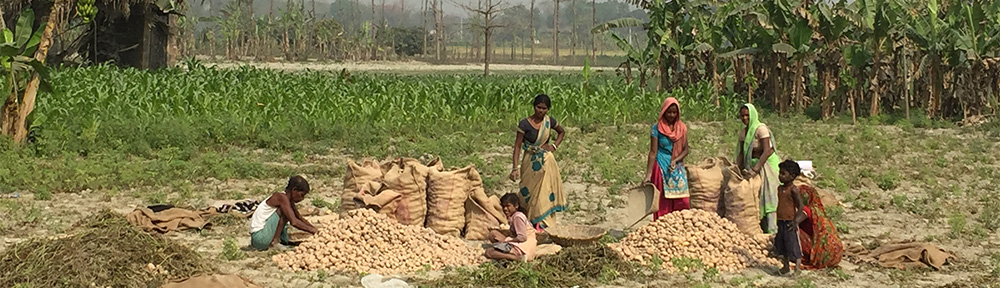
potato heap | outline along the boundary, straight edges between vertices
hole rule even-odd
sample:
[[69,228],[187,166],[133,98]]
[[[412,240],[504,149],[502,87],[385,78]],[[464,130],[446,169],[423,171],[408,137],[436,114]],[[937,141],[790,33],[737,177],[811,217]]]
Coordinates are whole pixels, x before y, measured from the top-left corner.
[[427,228],[398,224],[387,216],[368,209],[359,209],[347,212],[345,217],[337,219],[322,219],[317,226],[319,233],[303,242],[291,252],[275,255],[271,258],[281,269],[295,271],[320,269],[376,273],[385,275],[412,272],[427,267],[436,270],[449,266],[477,265],[483,262],[482,250],[467,245],[462,239],[438,234]]
[[671,213],[632,232],[618,243],[608,245],[628,260],[648,264],[656,256],[663,261],[662,268],[672,272],[679,271],[671,264],[671,259],[684,257],[698,259],[708,267],[714,267],[723,272],[735,272],[752,266],[779,265],[778,260],[767,257],[771,238],[767,235],[752,236],[740,232],[734,224],[714,213],[695,209],[689,209]]

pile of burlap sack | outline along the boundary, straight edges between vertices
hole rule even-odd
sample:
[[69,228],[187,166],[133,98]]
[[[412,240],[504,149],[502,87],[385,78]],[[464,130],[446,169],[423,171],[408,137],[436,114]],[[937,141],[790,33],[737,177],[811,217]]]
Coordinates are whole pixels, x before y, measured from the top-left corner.
[[504,217],[498,196],[487,196],[483,187],[482,180],[474,165],[446,171],[439,158],[424,164],[414,158],[397,158],[391,161],[380,163],[373,160],[365,160],[360,163],[348,159],[340,208],[342,212],[363,208],[371,209],[386,215],[404,225],[417,225],[429,228],[440,234],[461,237],[471,240],[485,240],[490,228],[506,224],[508,220]]
[[[762,180],[760,176],[749,179],[745,179],[738,166],[732,163],[725,157],[707,158],[696,165],[687,166],[691,208],[714,212],[734,223],[742,232],[753,235],[763,234],[760,226],[761,216],[760,211]],[[838,205],[836,198],[825,191],[817,189],[825,206],[830,207]],[[812,186],[811,181],[805,177],[799,177],[794,184],[798,185],[807,184]]]

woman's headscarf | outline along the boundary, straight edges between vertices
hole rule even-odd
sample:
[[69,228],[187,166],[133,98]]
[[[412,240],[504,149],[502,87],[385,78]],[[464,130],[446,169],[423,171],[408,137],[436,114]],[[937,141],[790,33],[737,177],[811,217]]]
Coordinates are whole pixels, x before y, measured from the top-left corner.
[[[678,100],[673,97],[667,97],[663,103],[658,120],[658,131],[672,141],[674,144],[672,151],[672,157],[678,157],[685,147],[677,146],[680,145],[685,145],[687,138],[687,128],[685,123],[680,118],[680,109]],[[671,105],[676,105],[678,110],[677,118],[673,124],[667,123],[663,116]]]
[[[747,131],[743,145],[744,159],[738,159],[741,161],[749,168],[751,165],[752,153],[751,148],[753,143],[756,130],[761,124],[758,112],[753,104],[747,104],[743,105],[748,111],[749,119],[747,127]],[[772,166],[775,172],[779,171],[778,166],[780,159],[777,155],[777,149],[774,143],[772,134],[771,141],[772,148],[775,152],[766,160],[768,165]]]

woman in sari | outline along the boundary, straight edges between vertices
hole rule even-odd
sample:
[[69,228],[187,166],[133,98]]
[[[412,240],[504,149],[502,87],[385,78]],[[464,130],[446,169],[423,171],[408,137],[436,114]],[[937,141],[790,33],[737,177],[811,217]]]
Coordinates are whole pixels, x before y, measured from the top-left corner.
[[776,147],[772,137],[771,132],[767,126],[759,121],[757,109],[751,104],[745,104],[740,110],[740,118],[746,126],[740,135],[739,141],[737,162],[746,179],[750,179],[760,175],[762,180],[762,186],[760,194],[761,228],[765,233],[772,234],[777,231],[777,216],[776,218],[778,188],[780,184],[778,177],[780,159],[776,153]]
[[674,97],[669,97],[663,102],[657,123],[653,125],[650,134],[651,142],[644,183],[652,183],[662,195],[659,200],[659,209],[654,215],[654,221],[663,216],[672,212],[690,208],[687,174],[683,161],[689,153],[687,137],[687,126],[680,120],[679,103]]
[[[518,194],[528,210],[528,219],[535,228],[540,230],[557,224],[554,213],[565,211],[566,207],[566,199],[562,186],[562,181],[558,166],[553,153],[563,141],[565,136],[565,131],[554,118],[546,115],[552,103],[547,95],[541,94],[536,96],[533,102],[534,114],[521,120],[518,125],[513,154],[513,168],[509,177],[513,181],[520,177],[520,188]],[[554,130],[558,134],[554,142],[550,142],[551,135]]]
[[803,255],[802,263],[813,269],[819,269],[838,266],[843,254],[843,245],[838,236],[837,230],[827,214],[821,197],[814,187],[808,184],[800,184],[799,190],[803,197],[806,205],[805,210],[808,219],[799,225],[800,241],[800,245],[802,249]]

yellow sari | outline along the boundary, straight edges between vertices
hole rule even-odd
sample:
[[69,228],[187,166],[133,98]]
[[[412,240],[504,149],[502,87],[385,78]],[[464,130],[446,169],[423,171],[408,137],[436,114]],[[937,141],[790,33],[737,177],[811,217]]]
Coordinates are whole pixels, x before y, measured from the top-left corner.
[[549,227],[556,224],[554,213],[565,211],[566,207],[566,198],[563,190],[561,177],[558,165],[552,153],[541,148],[547,142],[551,135],[550,119],[546,115],[538,132],[538,136],[533,143],[524,142],[522,146],[523,152],[520,169],[520,188],[518,194],[528,211],[528,218],[532,225],[539,225]]

